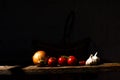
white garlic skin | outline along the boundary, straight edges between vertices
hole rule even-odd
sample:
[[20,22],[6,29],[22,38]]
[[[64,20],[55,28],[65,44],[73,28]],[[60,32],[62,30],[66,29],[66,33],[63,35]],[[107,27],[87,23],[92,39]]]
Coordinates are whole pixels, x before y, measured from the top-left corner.
[[90,55],[88,59],[87,59],[85,64],[88,65],[95,65],[99,63],[100,59],[101,58],[97,57],[97,53],[98,55],[97,51],[93,57],[93,54]]
[[93,61],[92,59],[93,55],[92,53],[86,61],[85,64],[87,65],[91,65]]
[[101,58],[97,57],[98,52],[96,52],[94,56],[92,58],[93,64],[97,64],[100,60],[100,59]]

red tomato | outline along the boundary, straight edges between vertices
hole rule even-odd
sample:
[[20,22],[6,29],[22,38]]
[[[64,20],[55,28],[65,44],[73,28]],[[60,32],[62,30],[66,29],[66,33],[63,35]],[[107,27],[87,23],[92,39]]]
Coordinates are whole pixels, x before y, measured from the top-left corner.
[[82,60],[83,61],[79,61],[79,65],[83,66],[83,64],[84,66],[86,61]]
[[63,56],[59,57],[58,61],[59,65],[63,66],[67,65],[67,57]]
[[72,66],[77,64],[77,58],[74,56],[69,56],[68,60],[67,61],[68,65],[71,65]]
[[57,59],[54,57],[50,57],[48,60],[48,66],[56,66],[57,64]]

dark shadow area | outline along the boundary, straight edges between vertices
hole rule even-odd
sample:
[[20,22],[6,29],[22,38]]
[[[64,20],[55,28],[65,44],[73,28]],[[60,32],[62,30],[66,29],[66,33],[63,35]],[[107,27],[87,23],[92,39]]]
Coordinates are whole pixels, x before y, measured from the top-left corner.
[[92,79],[90,80],[96,80],[98,76],[98,74],[96,73],[84,73],[79,75],[81,75],[81,78],[79,79],[86,80]]
[[58,74],[60,75],[57,74],[53,75],[49,74],[43,75],[21,75],[7,76],[0,76],[0,79],[5,80],[82,80],[80,79],[84,80],[93,79],[91,80],[96,80],[97,78],[96,74],[90,73],[86,74]]
[[[18,67],[11,69],[12,74],[13,73],[12,80],[14,80],[13,78],[17,78],[15,80],[22,80],[23,77],[26,80],[32,80],[33,78],[37,80],[41,78],[45,80],[46,79],[53,79],[53,76],[49,75],[49,74],[45,76],[46,75],[28,76],[26,79],[24,76],[26,74],[20,69],[22,68],[29,65],[33,65],[32,58],[33,54],[38,50],[45,50],[49,56],[53,56],[58,57],[61,55],[75,55],[78,59],[82,60],[86,60],[89,56],[90,54],[94,54],[97,50],[98,51],[98,55],[101,59],[101,63],[114,62],[120,62],[120,10],[119,12],[120,7],[119,3],[113,0],[100,0],[96,1],[82,0],[83,1],[77,0],[0,0],[0,14],[1,12],[0,19],[0,65],[19,65],[23,67]],[[95,78],[93,78],[94,74],[89,73],[87,74],[71,74],[67,76],[61,75],[60,74],[59,78],[57,74],[55,78],[59,80],[59,79],[64,78],[67,80],[67,77],[70,77],[69,80],[74,78],[80,80],[75,76],[78,75],[82,75],[81,79],[85,80],[89,79],[89,78],[94,80],[97,76],[97,74],[95,74]],[[109,78],[108,80],[115,80],[114,77],[117,73],[112,73],[114,74],[111,74],[113,78]],[[8,78],[12,76],[7,77],[3,76],[4,77],[0,77],[0,80],[4,79],[9,80]],[[106,80],[106,73],[105,76],[103,75],[99,77],[103,77],[102,79]]]
[[89,38],[85,38],[87,39],[84,39],[70,45],[69,43],[69,46],[64,47],[64,43],[62,46],[58,45],[48,44],[50,43],[46,44],[48,43],[41,43],[43,42],[39,43],[41,42],[37,40],[32,41],[32,48],[33,46],[32,50],[34,50],[31,52],[36,52],[38,50],[42,50],[46,51],[49,56],[53,56],[58,57],[62,55],[75,55],[79,60],[79,58],[82,59],[87,59],[87,58],[89,55],[89,51],[88,50],[90,46],[90,42],[91,42]]
[[11,72],[12,76],[15,76],[20,75],[21,76],[26,75],[24,71],[21,69],[28,66],[18,66],[10,69],[8,70]]

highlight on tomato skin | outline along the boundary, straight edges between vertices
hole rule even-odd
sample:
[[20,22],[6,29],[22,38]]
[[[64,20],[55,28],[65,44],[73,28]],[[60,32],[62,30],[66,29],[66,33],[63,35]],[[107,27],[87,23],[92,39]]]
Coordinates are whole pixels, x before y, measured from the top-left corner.
[[58,64],[61,66],[66,66],[67,64],[67,58],[68,60],[67,56],[60,56],[58,59]]
[[49,57],[48,60],[47,64],[49,65],[47,66],[57,66],[57,58],[53,57]]
[[73,66],[77,65],[77,58],[74,56],[72,55],[68,57],[67,64],[71,66]]

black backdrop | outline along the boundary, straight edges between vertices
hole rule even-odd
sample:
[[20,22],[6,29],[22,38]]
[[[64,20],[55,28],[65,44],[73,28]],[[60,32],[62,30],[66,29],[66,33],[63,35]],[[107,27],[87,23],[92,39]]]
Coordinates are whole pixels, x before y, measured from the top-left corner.
[[[87,50],[87,58],[89,53],[93,53],[96,51],[98,51],[101,58],[115,62],[120,62],[120,31],[120,10],[119,12],[120,7],[119,3],[114,0],[96,0],[98,1],[90,0],[47,0],[0,0],[0,63],[1,65],[5,64],[32,64],[31,58],[35,50],[42,48],[46,49],[51,50],[51,55],[63,53],[62,52],[62,51],[59,53],[59,50],[55,52],[53,48],[62,49],[69,48],[69,45],[71,48],[71,45],[76,44],[75,47],[79,46],[78,47],[77,51],[80,52],[79,55],[80,57]],[[119,74],[111,73],[100,73],[100,75],[98,75],[98,80],[113,80],[117,78],[118,78]],[[82,45],[85,49],[81,48],[79,48],[84,42],[87,47],[83,45]],[[83,49],[83,53],[82,53],[81,49],[82,50]],[[87,42],[85,41],[87,38]]]
[[[88,45],[89,47],[89,52],[91,53],[97,50],[99,52],[99,56],[107,60],[113,61],[116,62],[120,62],[120,40],[120,34],[119,30],[120,24],[120,16],[119,7],[120,9],[119,3],[118,3],[114,1],[100,0],[96,1],[90,0],[92,1],[86,0],[82,1],[76,0],[23,0],[16,0],[18,1],[12,0],[1,0],[0,3],[1,14],[0,17],[0,60],[2,65],[6,62],[11,63],[25,63],[25,61],[31,63],[31,56],[33,55],[34,51],[38,49],[42,42],[43,43],[50,47],[51,45],[55,47],[57,46],[59,48],[64,48],[65,44],[65,38],[67,37],[68,40],[66,40],[68,43],[66,44],[74,44],[80,41],[82,44],[84,40],[89,38],[90,42],[91,45],[92,43],[92,47]],[[68,31],[65,37],[64,32],[65,30]]]

